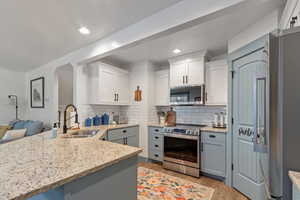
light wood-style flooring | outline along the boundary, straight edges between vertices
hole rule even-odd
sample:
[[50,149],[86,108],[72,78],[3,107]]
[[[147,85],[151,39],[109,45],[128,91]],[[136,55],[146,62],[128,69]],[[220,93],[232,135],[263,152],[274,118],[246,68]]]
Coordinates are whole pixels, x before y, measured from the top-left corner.
[[139,166],[144,167],[158,171],[174,176],[178,177],[209,187],[214,188],[215,190],[212,200],[248,200],[247,198],[237,191],[225,185],[223,182],[206,177],[202,176],[200,178],[196,178],[171,171],[163,169],[163,168],[160,164],[152,163],[147,163],[141,162],[140,161]]

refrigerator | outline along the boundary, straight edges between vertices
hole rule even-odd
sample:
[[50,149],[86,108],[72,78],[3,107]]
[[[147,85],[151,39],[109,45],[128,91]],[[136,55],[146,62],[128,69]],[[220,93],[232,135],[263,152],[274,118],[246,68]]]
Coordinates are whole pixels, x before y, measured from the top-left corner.
[[265,48],[268,59],[268,67],[264,70],[258,71],[254,81],[253,94],[255,110],[254,115],[255,127],[253,140],[254,146],[254,151],[259,153],[259,166],[264,182],[266,192],[270,198],[275,199],[292,200],[292,184],[288,176],[288,170],[300,171],[300,28],[297,27],[289,30],[279,31],[270,34],[265,37],[267,48]]

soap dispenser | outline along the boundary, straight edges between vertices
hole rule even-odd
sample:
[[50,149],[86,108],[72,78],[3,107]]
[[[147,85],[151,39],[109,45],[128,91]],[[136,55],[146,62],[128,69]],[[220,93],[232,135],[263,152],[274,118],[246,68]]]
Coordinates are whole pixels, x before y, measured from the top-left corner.
[[51,138],[56,138],[57,136],[57,123],[54,123],[53,125]]

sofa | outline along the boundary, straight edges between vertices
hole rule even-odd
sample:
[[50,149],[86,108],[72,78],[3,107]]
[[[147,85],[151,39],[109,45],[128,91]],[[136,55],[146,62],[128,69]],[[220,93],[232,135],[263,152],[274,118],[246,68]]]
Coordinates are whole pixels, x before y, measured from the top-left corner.
[[[0,144],[6,143],[17,139],[21,139],[21,138],[35,135],[40,133],[44,131],[45,127],[43,126],[43,122],[39,121],[25,120],[15,120],[11,122],[6,126],[0,126]],[[13,137],[12,135],[17,135],[17,137]],[[22,133],[23,130],[23,135]]]

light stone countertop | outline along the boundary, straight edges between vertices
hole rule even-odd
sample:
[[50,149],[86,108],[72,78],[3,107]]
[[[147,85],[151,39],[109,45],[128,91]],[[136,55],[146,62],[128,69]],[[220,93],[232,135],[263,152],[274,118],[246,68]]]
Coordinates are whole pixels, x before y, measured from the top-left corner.
[[[223,133],[227,133],[228,131],[228,129],[226,128],[215,128],[208,126],[207,127],[203,127],[202,126],[201,131],[208,132],[214,132]],[[162,124],[156,123],[158,124],[148,124],[149,127],[156,127],[161,128],[166,127]]]
[[300,192],[300,172],[290,171],[289,172],[289,176],[292,182],[298,189]]
[[163,124],[156,123],[158,124],[154,123],[148,124],[149,127],[156,127],[161,128],[165,127],[165,125]]
[[111,130],[127,128],[140,126],[137,124],[119,124],[117,125],[102,125],[98,126],[84,127],[79,128],[81,129],[73,130],[68,130],[67,134],[62,134],[62,129],[59,129],[58,132],[59,137],[71,137],[73,132],[74,133],[75,133],[79,131],[92,130],[99,130],[98,134],[93,137],[93,138],[97,140],[103,138],[107,132],[107,131]]
[[48,139],[51,135],[51,131],[45,132],[41,134],[14,141],[0,145],[0,200],[24,200],[35,195],[63,185],[79,178],[101,170],[102,169],[126,159],[135,156],[140,153],[143,149],[113,143],[105,141],[99,140],[101,134],[105,134],[109,130],[113,129],[130,127],[138,125],[118,125],[114,126],[107,126],[93,127],[88,129],[100,129],[100,133],[93,137],[89,138],[63,138],[59,137],[54,139]]
[[228,132],[227,128],[215,128],[207,126],[208,127],[205,127],[201,128],[201,131],[208,132],[214,132],[223,133],[227,133]]

